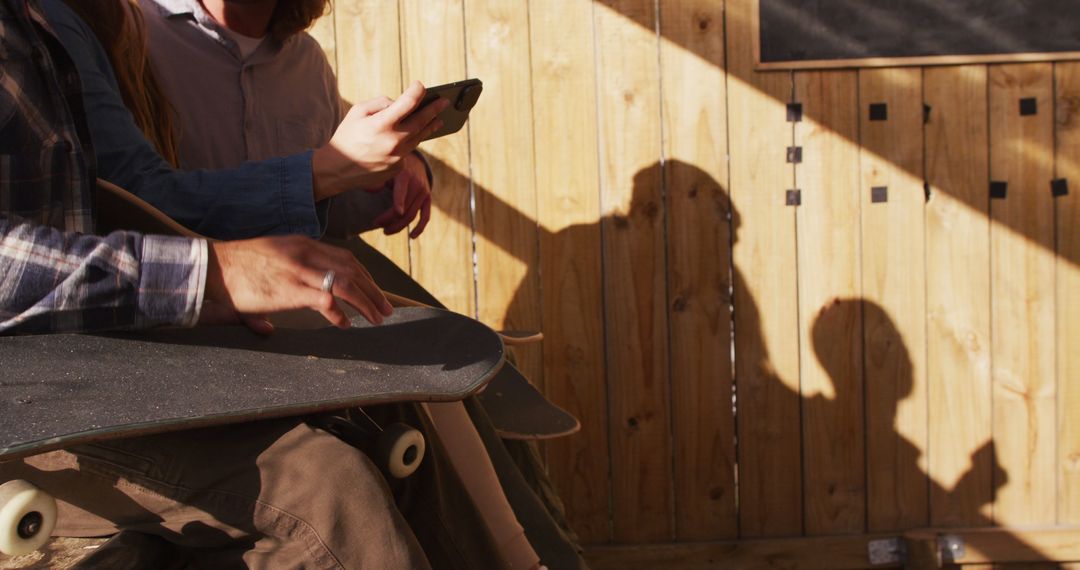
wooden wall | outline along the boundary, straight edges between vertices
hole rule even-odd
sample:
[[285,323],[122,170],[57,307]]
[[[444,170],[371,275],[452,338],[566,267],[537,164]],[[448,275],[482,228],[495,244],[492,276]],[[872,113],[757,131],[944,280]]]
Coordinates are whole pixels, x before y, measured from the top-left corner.
[[[583,432],[543,447],[577,533],[589,544],[641,544],[876,533],[923,527],[1080,524],[1080,63],[1045,63],[754,73],[748,0],[344,0],[315,28],[349,101],[398,92],[412,78],[431,84],[479,76],[486,88],[466,131],[424,145],[436,169],[435,217],[420,240],[374,237],[377,244],[450,306],[499,327],[544,330],[546,341],[520,353],[523,369],[549,396],[582,419]],[[887,120],[871,120],[870,105],[887,104]],[[1020,114],[1021,99],[1035,99],[1036,114]],[[1067,180],[1069,194],[1053,196],[1054,179]],[[1005,184],[1003,197],[991,198],[992,182]]]

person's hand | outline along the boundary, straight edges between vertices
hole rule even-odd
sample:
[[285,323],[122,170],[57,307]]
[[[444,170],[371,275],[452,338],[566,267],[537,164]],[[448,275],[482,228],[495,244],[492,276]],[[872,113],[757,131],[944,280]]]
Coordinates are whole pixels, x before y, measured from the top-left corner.
[[419,221],[409,235],[414,239],[421,235],[430,218],[431,204],[431,190],[426,169],[421,158],[412,153],[403,160],[404,167],[395,177],[393,183],[393,205],[373,220],[374,227],[381,227],[386,235],[392,235],[404,229],[419,215]]
[[449,105],[449,101],[441,98],[412,114],[424,97],[425,89],[419,82],[414,82],[395,100],[383,97],[366,101],[356,105],[350,110],[327,145],[315,151],[312,158],[313,181],[316,202],[352,188],[373,188],[380,187],[394,177],[419,143],[443,125],[436,115]]
[[[229,242],[217,242],[209,244],[210,257],[208,267],[201,324],[228,322],[230,310],[239,319],[257,332],[267,333],[273,330],[265,320],[264,314],[294,309],[307,308],[320,312],[332,325],[348,329],[350,321],[334,300],[335,296],[352,306],[371,323],[379,324],[393,309],[368,272],[348,251],[321,243],[302,236],[281,236]],[[335,271],[332,291],[321,290],[327,271]]]

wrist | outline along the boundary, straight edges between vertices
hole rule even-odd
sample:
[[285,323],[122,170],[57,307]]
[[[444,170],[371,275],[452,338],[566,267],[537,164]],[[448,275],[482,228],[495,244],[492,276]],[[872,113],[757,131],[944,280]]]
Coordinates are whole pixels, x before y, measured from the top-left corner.
[[208,255],[204,295],[204,299],[222,303],[231,304],[225,282],[222,257],[227,257],[228,244],[221,242],[210,242],[206,251]]
[[312,182],[314,201],[318,202],[338,194],[344,190],[343,180],[346,176],[347,164],[343,159],[341,153],[329,145],[313,150],[311,162]]

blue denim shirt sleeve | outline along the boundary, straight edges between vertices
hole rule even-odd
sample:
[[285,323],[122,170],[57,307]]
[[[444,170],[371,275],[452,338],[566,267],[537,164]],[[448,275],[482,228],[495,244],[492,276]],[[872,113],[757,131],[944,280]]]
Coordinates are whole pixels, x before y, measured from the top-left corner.
[[112,68],[105,51],[85,22],[60,0],[43,0],[42,5],[61,42],[74,61],[83,83],[83,98],[97,160],[99,176],[134,193],[182,224],[206,236],[221,239],[236,239],[275,234],[302,234],[317,238],[322,234],[328,203],[314,204],[312,182],[311,151],[288,157],[248,162],[234,169],[183,171],[174,168],[163,159],[137,126],[122,100]]

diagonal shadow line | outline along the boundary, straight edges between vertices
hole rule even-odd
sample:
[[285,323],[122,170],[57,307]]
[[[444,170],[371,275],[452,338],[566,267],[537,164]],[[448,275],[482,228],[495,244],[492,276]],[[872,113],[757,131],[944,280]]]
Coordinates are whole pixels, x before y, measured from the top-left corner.
[[[1075,266],[1080,267],[1080,250],[1067,250],[1058,252],[1046,247],[1032,232],[1032,228],[1022,225],[1022,219],[1015,216],[1005,216],[1001,219],[991,219],[993,225],[1005,228],[1029,241],[1070,262]],[[949,194],[966,206],[990,219],[989,196],[980,192],[967,192],[960,194],[953,194],[946,188],[935,185],[935,189]],[[755,88],[763,82],[755,77],[790,75],[790,71],[770,71],[760,72],[743,70],[736,66],[727,66],[725,70],[729,79],[735,79]],[[711,65],[721,68],[725,67],[724,62],[716,61],[715,55],[702,53],[699,46],[681,37],[662,36],[662,39],[679,46]],[[749,22],[733,17],[729,9],[725,33],[730,34],[732,26],[741,26],[740,37],[751,38],[753,33]],[[651,21],[644,21],[642,14],[629,10],[625,16],[644,28],[651,30],[655,29]],[[926,181],[929,173],[915,172],[889,161],[915,178]],[[504,214],[520,218],[525,215],[508,207],[495,214],[496,219]],[[870,152],[863,147],[858,137],[844,137],[862,152]],[[762,95],[776,99],[783,106],[791,101],[778,99],[766,91],[757,89]],[[440,162],[442,173],[451,172],[462,177],[450,166]],[[806,118],[811,120],[820,119],[823,125],[829,123],[826,119],[807,114]],[[456,219],[467,227],[473,227],[472,220]],[[524,223],[535,224],[536,220],[525,217]],[[988,196],[983,200],[974,200],[979,196]],[[794,73],[813,73],[813,71],[797,71]],[[438,208],[445,213],[453,209]],[[438,194],[434,206],[439,207]],[[490,196],[492,192],[481,189]],[[1045,191],[1049,191],[1049,179]],[[989,154],[989,143],[985,152]],[[492,240],[497,246],[499,241]],[[925,144],[923,150],[925,158]]]
[[[725,36],[727,40],[735,29],[738,33],[737,37],[752,39],[754,34],[751,23],[729,7],[734,0],[727,0]],[[1033,229],[1023,225],[1021,220],[1011,216],[1007,216],[1002,219],[991,219],[993,224],[1010,230],[1028,241],[1045,249],[1050,249],[1049,253],[1056,254],[1051,248],[1047,248],[1034,233]],[[734,79],[755,87],[761,84],[761,80],[754,77],[785,75],[791,73],[787,71],[758,72],[735,65],[726,65],[726,71],[729,81]],[[677,45],[711,65],[721,68],[725,67],[724,62],[716,61],[715,55],[703,53],[699,46],[685,38],[662,35],[661,40]],[[964,195],[950,194],[971,209],[989,218],[990,210],[988,194],[980,191]],[[655,19],[658,15],[651,11],[624,10],[620,13],[629,20],[650,31],[655,30]],[[1080,251],[1067,251],[1061,252],[1061,257],[1075,266],[1080,266]],[[863,152],[866,152],[857,136],[848,140]],[[908,172],[916,178],[925,180],[927,176],[920,172]],[[611,2],[593,1],[604,4],[608,9],[615,10]],[[985,200],[975,200],[972,196],[986,196]],[[1045,191],[1049,192],[1050,180],[1046,180]],[[778,100],[782,107],[790,102],[786,100]],[[759,90],[763,96],[773,97],[772,94]],[[812,120],[818,117],[808,114],[806,118]],[[948,193],[948,189],[937,188],[941,191]],[[811,73],[808,71],[796,71],[795,73]],[[989,145],[985,151],[989,155]],[[1052,154],[1054,149],[1047,149]]]

